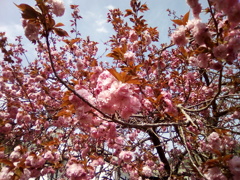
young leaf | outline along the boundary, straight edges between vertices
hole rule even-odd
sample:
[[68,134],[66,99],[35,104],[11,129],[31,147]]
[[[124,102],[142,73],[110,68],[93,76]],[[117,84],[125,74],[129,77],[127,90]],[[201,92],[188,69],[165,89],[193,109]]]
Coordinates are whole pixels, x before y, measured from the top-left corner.
[[112,53],[107,54],[107,57],[111,57],[115,59],[113,60],[117,60],[124,59],[124,54],[120,48],[115,48]]
[[122,79],[121,74],[116,71],[116,69],[108,69],[108,70],[117,80],[122,81]]
[[125,17],[126,17],[133,14],[132,10],[131,9],[127,9],[125,10],[126,12]]
[[184,25],[183,21],[179,19],[175,19],[177,20],[172,20],[175,24],[180,25]]
[[58,23],[54,26],[56,27],[60,27],[65,25],[62,23]]
[[64,30],[60,28],[54,28],[54,32],[59,36],[64,37],[65,36],[69,36],[67,32]]
[[175,24],[180,25],[184,25],[184,27],[187,23],[189,18],[189,15],[190,11],[188,11],[183,17],[183,19],[178,19],[172,20]]
[[22,18],[27,19],[37,19],[40,13],[38,12],[32,7],[27,4],[21,4],[19,5],[15,4],[22,12]]
[[141,84],[143,82],[139,79],[130,79],[126,81],[126,83],[135,84]]
[[182,20],[184,26],[185,25],[186,25],[188,21],[190,12],[189,10],[184,16]]

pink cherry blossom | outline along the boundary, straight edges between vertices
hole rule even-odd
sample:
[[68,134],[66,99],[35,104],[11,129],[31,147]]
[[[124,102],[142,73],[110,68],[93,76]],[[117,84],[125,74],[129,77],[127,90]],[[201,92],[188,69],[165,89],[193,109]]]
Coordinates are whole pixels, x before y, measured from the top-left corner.
[[[107,179],[121,178],[113,176],[126,174],[127,178],[137,180],[144,178],[174,179],[186,176],[193,179],[239,179],[239,136],[237,127],[239,126],[239,98],[240,20],[240,0],[211,0],[207,3],[200,4],[200,0],[186,0],[192,11],[189,17],[168,10],[170,19],[180,19],[174,23],[175,30],[169,28],[170,42],[165,43],[158,39],[158,27],[152,27],[143,14],[149,8],[140,1],[131,0],[129,8],[125,11],[120,9],[110,9],[106,18],[113,26],[112,36],[107,41],[106,54],[102,54],[103,43],[99,44],[101,49],[98,53],[98,43],[91,40],[93,38],[81,36],[81,27],[78,23],[80,12],[77,5],[71,5],[70,24],[66,24],[63,19],[55,18],[63,15],[65,11],[63,0],[37,0],[31,7],[23,3],[17,6],[22,14],[22,25],[26,36],[33,44],[36,51],[28,54],[20,37],[8,39],[4,33],[0,33],[0,106],[0,133],[1,137],[0,152],[1,162],[0,179],[16,179],[24,180],[32,178],[79,179],[100,179],[111,171]],[[68,31],[69,37],[57,33],[57,27]]]
[[193,14],[195,18],[199,18],[199,15],[202,9],[201,4],[197,1],[199,0],[187,0],[188,5],[192,8]]
[[207,138],[207,140],[211,149],[214,149],[219,150],[222,143],[221,144],[221,140],[218,133],[214,132],[212,132]]
[[38,157],[34,155],[30,155],[26,158],[25,163],[26,165],[34,168],[39,168],[43,166],[46,161],[45,159],[39,156],[40,157]]
[[54,156],[51,151],[47,151],[44,155],[44,159],[49,161],[53,161],[55,159]]
[[138,36],[134,30],[130,30],[129,33],[129,37],[131,42],[137,41],[138,37]]
[[204,43],[207,41],[210,36],[210,35],[207,29],[207,25],[206,24],[201,22],[202,21],[196,21],[196,23],[191,31],[195,39],[197,44],[200,45],[206,44]]
[[226,45],[222,44],[216,47],[214,47],[213,52],[215,57],[218,58],[225,59],[227,55],[227,49]]
[[202,68],[207,68],[209,64],[209,59],[208,55],[202,53],[197,56],[198,66]]
[[14,173],[11,171],[10,172],[10,168],[4,166],[4,168],[3,166],[0,172],[0,179],[3,180],[8,180],[9,178],[9,180],[13,178]]
[[13,151],[10,155],[10,157],[9,158],[14,161],[19,160],[20,156],[21,158],[21,153],[18,151]]
[[236,156],[234,156],[229,162],[229,164],[230,170],[233,176],[234,180],[237,180],[239,178],[240,174],[240,157]]
[[177,30],[175,30],[171,36],[171,37],[173,41],[176,45],[183,46],[187,44],[188,42],[188,40],[186,38],[185,31],[185,27],[183,26],[179,26]]
[[121,151],[119,155],[120,160],[127,163],[132,161],[133,157],[133,152],[129,151]]
[[[128,119],[130,115],[137,112],[140,108],[141,104],[139,100],[134,94],[134,92],[130,84],[120,82],[115,79],[116,78],[110,77],[113,76],[105,71],[99,76],[97,87],[96,89],[98,93],[98,89],[102,89],[102,91],[98,94],[97,98],[98,104],[100,107],[104,112],[112,114],[116,111],[120,111],[120,115],[124,118]],[[102,79],[103,75],[104,76],[107,75],[107,78]]]
[[64,14],[65,10],[65,8],[62,0],[51,0],[51,5],[52,3],[53,8],[52,12],[57,16],[62,16]]
[[143,37],[144,37],[145,42],[147,46],[150,45],[150,44],[152,41],[151,37],[148,31],[144,31]]
[[25,35],[29,40],[34,41],[32,40],[37,40],[38,38],[39,30],[39,26],[38,28],[37,24],[30,23],[26,23],[28,24],[24,27]]
[[142,172],[145,176],[150,177],[152,174],[152,169],[148,166],[144,166],[142,170]]
[[125,60],[128,62],[133,62],[135,59],[135,53],[134,53],[130,51],[129,51],[125,53],[124,56]]
[[85,170],[81,164],[73,163],[74,164],[67,165],[66,175],[72,180],[73,180],[77,179],[82,180],[86,179],[87,174]]
[[214,168],[210,168],[206,171],[208,172],[204,174],[207,179],[208,180],[227,180],[226,175],[225,177],[221,171],[221,169],[217,167],[212,167]]

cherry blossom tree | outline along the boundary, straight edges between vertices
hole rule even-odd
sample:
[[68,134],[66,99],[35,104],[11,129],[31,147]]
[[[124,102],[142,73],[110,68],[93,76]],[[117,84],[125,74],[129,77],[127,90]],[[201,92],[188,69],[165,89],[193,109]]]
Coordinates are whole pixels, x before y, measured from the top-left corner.
[[[64,23],[54,21],[55,16],[64,16],[65,6],[61,0],[35,0],[37,5],[33,7],[27,4],[16,4],[22,14],[22,23],[26,36],[36,48],[36,57],[26,60],[24,56],[27,52],[21,41],[22,37],[17,37],[15,43],[9,43],[4,31],[0,33],[0,46],[2,53],[0,81],[0,106],[0,179],[5,180],[47,177],[47,179],[111,179],[113,175],[117,179],[123,179],[122,174],[126,174],[126,179],[206,179],[210,180],[219,179],[223,180],[230,179],[237,180],[240,173],[239,121],[240,117],[240,61],[238,56],[240,49],[240,3],[236,0],[206,0],[209,6],[204,8],[198,0],[186,0],[192,11],[178,18],[174,12],[168,11],[173,18],[173,28],[169,30],[170,44],[160,44],[157,27],[150,27],[143,15],[148,9],[147,5],[135,0],[130,0],[130,7],[124,11],[117,9],[110,10],[107,17],[115,32],[106,44],[109,50],[105,56],[112,58],[113,63],[103,63],[105,57],[97,58],[97,44],[88,37],[84,38],[76,28],[80,18],[78,5],[72,5],[71,32],[64,31]],[[209,19],[205,21],[199,17],[201,13],[207,14]],[[193,18],[189,19],[191,13]]]

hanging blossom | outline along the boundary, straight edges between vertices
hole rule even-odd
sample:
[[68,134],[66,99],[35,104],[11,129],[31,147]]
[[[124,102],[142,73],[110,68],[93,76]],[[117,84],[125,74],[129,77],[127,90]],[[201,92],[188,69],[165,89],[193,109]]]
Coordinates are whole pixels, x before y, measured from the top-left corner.
[[238,0],[211,0],[211,2],[215,4],[215,6],[218,11],[222,11],[228,16],[228,20],[232,23],[236,25],[236,24],[240,22],[240,4]]
[[120,162],[123,161],[127,163],[131,162],[133,158],[133,152],[129,151],[121,151],[121,153],[119,155]]
[[65,8],[62,0],[50,0],[49,3],[52,4],[52,8],[53,6],[52,12],[57,16],[62,16],[64,14],[65,10]]
[[[75,95],[71,95],[70,97],[69,95],[69,101],[75,106],[76,110],[76,114],[77,120],[73,123],[77,123],[79,119],[81,122],[88,123],[92,122],[93,119],[92,114],[87,113],[91,110],[91,107],[86,104],[86,103],[81,100]],[[94,101],[95,99],[91,93],[86,89],[84,89],[84,87],[77,85],[75,87],[76,92],[83,97],[89,102],[94,105]]]
[[131,42],[137,41],[138,40],[138,36],[136,32],[134,31],[136,30],[130,30],[129,33],[129,38]]
[[229,164],[230,170],[233,176],[233,180],[235,180],[239,179],[240,173],[240,157],[236,156],[234,156],[229,162]]
[[185,35],[185,27],[183,26],[179,26],[177,30],[173,32],[173,35],[172,33],[171,37],[174,43],[175,44],[179,46],[183,46],[187,44],[188,42],[188,41]]
[[194,17],[198,19],[199,17],[199,15],[202,9],[201,4],[197,1],[199,0],[187,0],[188,5],[190,6],[193,12]]
[[213,132],[207,137],[207,141],[206,142],[202,141],[200,144],[200,150],[204,152],[210,152],[215,153],[217,149],[217,151],[222,151],[226,149],[232,150],[230,149],[232,149],[236,146],[236,142],[230,137],[226,135],[224,135],[220,136],[217,132]]
[[73,180],[76,179],[86,179],[87,175],[87,173],[81,164],[74,163],[72,164],[68,164],[67,167],[66,174],[69,178]]
[[106,113],[112,114],[118,111],[120,112],[120,116],[123,118],[127,119],[133,114],[138,112],[141,106],[140,100],[139,99],[134,91],[134,89],[133,85],[127,83],[123,83],[119,81],[116,80],[109,71],[103,71],[99,76],[98,80],[97,81],[97,88],[96,86],[95,91],[97,94],[97,98],[98,104],[102,111]]
[[210,37],[210,33],[208,31],[207,24],[202,22],[200,22],[202,21],[198,19],[194,19],[189,21],[188,22],[186,26],[186,27],[192,34],[195,40],[198,45],[203,45]]
[[152,174],[152,169],[148,166],[144,166],[142,170],[142,172],[145,176],[150,177]]
[[205,174],[204,174],[207,180],[227,180],[227,179],[223,174],[221,171],[221,169],[217,167],[212,167],[214,168],[209,168]]
[[1,180],[8,179],[12,179],[14,175],[14,174],[10,169],[9,167],[4,167],[6,166],[2,167],[1,171],[0,172],[0,178]]
[[22,25],[24,29],[25,35],[30,41],[37,40],[38,38],[38,36],[40,28],[37,24],[30,22],[26,20],[22,20]]

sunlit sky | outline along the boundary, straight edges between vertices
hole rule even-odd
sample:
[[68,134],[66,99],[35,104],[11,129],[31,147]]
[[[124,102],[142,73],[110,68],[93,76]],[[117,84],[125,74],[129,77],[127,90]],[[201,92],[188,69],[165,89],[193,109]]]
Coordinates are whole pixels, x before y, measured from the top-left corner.
[[[78,26],[83,38],[90,35],[90,39],[95,41],[100,42],[99,48],[102,52],[104,49],[101,44],[107,41],[109,37],[113,34],[113,30],[111,28],[111,24],[107,23],[107,14],[110,9],[115,8],[119,8],[123,11],[128,8],[130,8],[129,0],[123,0],[119,1],[115,0],[64,0],[64,2],[66,9],[64,16],[56,20],[57,22],[61,22],[65,24],[64,29],[69,30],[70,22],[69,23],[70,15],[71,11],[69,7],[70,4],[75,4],[79,5],[80,15],[84,18],[78,22]],[[142,0],[141,3],[147,3],[150,10],[146,12],[144,16],[147,20],[148,24],[153,27],[158,27],[158,31],[160,32],[160,42],[169,42],[169,38],[167,36],[168,27],[172,25],[170,18],[166,9],[175,10],[179,16],[184,14],[189,11],[189,7],[184,0]],[[18,4],[25,3],[32,5],[36,4],[34,0],[0,0],[0,5],[1,9],[0,14],[0,31],[5,31],[10,42],[11,41],[15,40],[15,36],[24,35],[23,29],[21,25],[21,16],[20,12],[14,4],[14,3]],[[24,37],[24,42],[28,47],[32,46],[30,42]],[[206,0],[200,0],[201,4],[202,3],[206,4]]]

